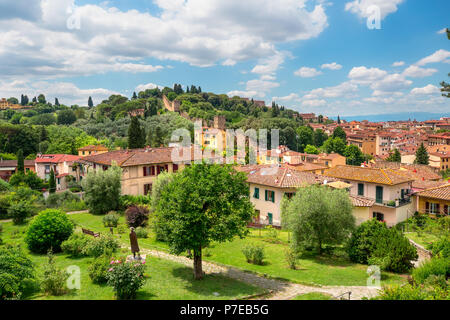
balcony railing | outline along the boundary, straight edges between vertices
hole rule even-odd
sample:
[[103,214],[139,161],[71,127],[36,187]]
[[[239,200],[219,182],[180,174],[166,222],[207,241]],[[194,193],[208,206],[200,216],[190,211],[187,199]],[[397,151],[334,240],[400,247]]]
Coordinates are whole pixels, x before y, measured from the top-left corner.
[[411,198],[407,197],[405,197],[405,198],[397,200],[385,201],[376,201],[375,204],[382,205],[387,207],[396,208],[401,207],[405,205],[407,205],[411,203]]

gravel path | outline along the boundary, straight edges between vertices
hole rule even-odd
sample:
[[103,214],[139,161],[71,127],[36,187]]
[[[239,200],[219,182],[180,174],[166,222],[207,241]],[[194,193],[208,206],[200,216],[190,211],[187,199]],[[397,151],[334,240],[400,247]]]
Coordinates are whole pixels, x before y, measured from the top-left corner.
[[[290,300],[298,295],[315,292],[327,294],[337,297],[351,291],[351,300],[359,300],[365,297],[373,297],[377,295],[378,289],[364,286],[331,286],[315,287],[277,280],[263,277],[250,272],[246,272],[233,267],[217,265],[217,264],[203,261],[203,271],[207,274],[219,274],[253,285],[257,286],[273,293],[260,299],[267,300]],[[180,263],[191,268],[193,264],[192,260],[186,257],[173,255],[162,251],[144,249],[141,253],[144,254]],[[343,298],[348,300],[348,293]]]

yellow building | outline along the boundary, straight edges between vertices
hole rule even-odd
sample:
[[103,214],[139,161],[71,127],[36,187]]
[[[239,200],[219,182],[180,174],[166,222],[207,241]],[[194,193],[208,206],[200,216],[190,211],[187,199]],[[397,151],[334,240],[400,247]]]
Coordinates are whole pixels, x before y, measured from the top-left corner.
[[438,187],[428,189],[420,192],[415,195],[417,208],[415,209],[420,213],[434,215],[449,215],[450,195],[450,184],[446,184],[446,185]]
[[102,145],[91,145],[83,147],[79,149],[78,150],[78,155],[83,157],[86,156],[101,154],[106,153],[110,150],[109,149]]
[[[207,127],[203,127],[201,133],[195,131],[195,141],[199,141],[203,148],[211,150],[218,150],[220,143],[222,143],[222,151],[226,151],[226,131],[221,129],[211,128]],[[218,140],[221,139],[222,141]]]

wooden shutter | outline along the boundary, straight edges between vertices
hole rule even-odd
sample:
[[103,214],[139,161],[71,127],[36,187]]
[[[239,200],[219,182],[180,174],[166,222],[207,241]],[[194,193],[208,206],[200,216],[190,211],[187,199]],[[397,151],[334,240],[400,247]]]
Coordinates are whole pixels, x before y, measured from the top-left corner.
[[147,176],[147,167],[143,167],[143,173],[144,177]]
[[265,190],[265,201],[268,201],[268,190]]
[[272,195],[272,202],[275,203],[275,192],[273,191],[271,191]]

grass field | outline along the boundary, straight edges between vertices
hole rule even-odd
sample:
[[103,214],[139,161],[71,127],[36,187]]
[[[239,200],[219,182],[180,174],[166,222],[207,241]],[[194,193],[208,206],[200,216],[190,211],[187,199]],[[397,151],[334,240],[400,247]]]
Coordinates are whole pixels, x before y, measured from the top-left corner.
[[419,244],[426,248],[427,246],[428,245],[438,240],[438,239],[439,238],[434,235],[429,233],[421,232],[420,235],[416,232],[406,232],[408,233],[404,233],[406,237]]
[[[274,242],[267,238],[265,231],[252,230],[250,235],[244,239],[236,239],[231,242],[214,244],[204,252],[204,260],[231,266],[276,278],[285,279],[294,282],[312,285],[326,285],[361,286],[366,285],[367,277],[367,266],[350,262],[345,256],[339,257],[335,256],[303,257],[298,261],[298,270],[289,269],[285,260],[285,252],[289,247],[287,232],[280,232],[278,240]],[[247,263],[241,251],[244,245],[250,243],[255,243],[264,245],[266,255],[265,264],[260,266]],[[71,219],[81,226],[99,232],[109,232],[108,228],[103,227],[102,217],[88,214],[71,215]],[[155,249],[167,251],[168,247],[166,243],[156,241],[151,232],[148,239],[139,239],[139,243],[142,248]],[[397,274],[383,272],[382,284],[404,283],[405,279]],[[120,236],[124,243],[129,243],[128,231]],[[124,218],[121,216],[120,223],[125,224]]]
[[296,297],[293,299],[291,300],[331,300],[332,298],[333,297],[327,294],[312,292],[314,293],[309,293],[300,295]]
[[[251,295],[263,293],[262,289],[225,277],[217,275],[209,275],[200,281],[193,281],[193,269],[171,261],[148,257],[146,274],[147,279],[144,287],[139,290],[137,299],[152,300],[213,300],[222,299],[227,300],[241,298]],[[27,297],[27,299],[76,300],[109,300],[114,299],[114,293],[111,287],[104,285],[97,285],[92,283],[88,274],[88,268],[93,258],[72,258],[64,254],[56,254],[55,258],[57,266],[64,268],[71,266],[78,266],[81,271],[81,288],[62,296],[46,296],[40,293]],[[23,238],[27,226],[15,226],[11,222],[3,223],[3,231],[1,235],[4,243],[13,244],[19,244],[26,248]],[[47,256],[30,253],[30,257],[35,264],[38,277],[42,275],[44,265],[47,261]],[[98,217],[86,215],[87,220],[98,220]]]

